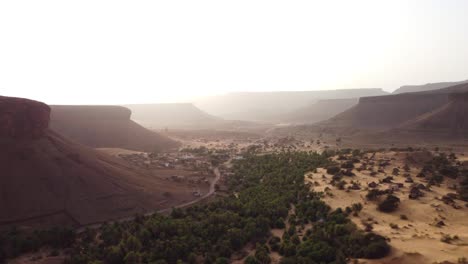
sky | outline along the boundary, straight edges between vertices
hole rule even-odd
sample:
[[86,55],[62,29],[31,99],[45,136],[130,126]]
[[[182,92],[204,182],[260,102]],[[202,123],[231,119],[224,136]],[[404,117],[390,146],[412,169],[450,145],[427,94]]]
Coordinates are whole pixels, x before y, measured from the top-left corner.
[[402,85],[446,81],[458,81],[468,79],[468,1],[462,0],[358,0],[288,1],[160,0],[122,1],[118,0],[42,1],[4,0],[0,2],[0,95],[30,98],[52,104],[115,104],[189,101],[196,97],[239,91],[319,90],[353,88],[382,88],[390,92]]

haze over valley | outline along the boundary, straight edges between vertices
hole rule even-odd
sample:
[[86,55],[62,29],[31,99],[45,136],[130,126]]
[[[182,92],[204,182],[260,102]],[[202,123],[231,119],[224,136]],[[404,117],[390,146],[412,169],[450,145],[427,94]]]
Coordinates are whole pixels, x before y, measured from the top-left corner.
[[0,263],[27,264],[294,264],[468,264],[468,250],[468,38],[466,33],[468,2],[455,0],[367,1],[150,1],[18,1],[0,1]]

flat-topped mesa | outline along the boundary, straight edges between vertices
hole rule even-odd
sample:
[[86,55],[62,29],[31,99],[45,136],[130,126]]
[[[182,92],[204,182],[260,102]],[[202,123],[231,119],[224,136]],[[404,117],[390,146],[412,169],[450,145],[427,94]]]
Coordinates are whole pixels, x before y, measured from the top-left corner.
[[74,106],[70,105],[52,105],[52,120],[65,120],[69,121],[76,120],[84,120],[88,121],[93,120],[122,120],[129,121],[132,114],[132,112],[127,108],[119,106],[93,105],[78,105]]
[[419,93],[406,93],[402,94],[398,94],[385,96],[377,96],[363,97],[359,98],[359,103],[363,104],[364,103],[397,103],[416,102],[425,103],[432,102],[445,103],[448,101],[448,97],[449,93],[443,93],[433,94],[429,93],[425,94]]
[[7,97],[0,96],[0,139],[37,139],[43,136],[49,125],[50,117],[50,107],[43,103],[31,100],[21,98]]

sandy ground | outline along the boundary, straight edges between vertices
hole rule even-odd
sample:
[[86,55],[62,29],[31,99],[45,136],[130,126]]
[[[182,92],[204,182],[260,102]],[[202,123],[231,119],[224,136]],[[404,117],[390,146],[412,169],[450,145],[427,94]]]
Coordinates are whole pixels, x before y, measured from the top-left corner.
[[[452,183],[446,180],[440,187],[431,187],[432,191],[425,192],[425,196],[412,201],[408,197],[411,183],[404,183],[404,176],[395,176],[394,183],[403,183],[404,187],[393,193],[401,199],[400,207],[394,213],[384,213],[377,210],[377,203],[368,201],[365,198],[368,183],[375,182],[391,174],[394,167],[403,168],[404,164],[402,154],[390,152],[376,155],[376,159],[381,158],[393,159],[390,166],[386,166],[385,173],[379,174],[375,177],[370,176],[370,172],[353,170],[355,177],[343,177],[348,183],[352,180],[360,182],[362,186],[362,190],[340,190],[330,185],[331,175],[327,175],[325,169],[320,169],[315,173],[306,174],[306,181],[320,185],[312,187],[315,191],[324,191],[328,186],[332,195],[325,195],[324,201],[334,208],[350,206],[354,203],[361,203],[364,207],[360,215],[351,219],[359,226],[364,229],[363,222],[373,222],[373,231],[389,238],[393,251],[391,255],[383,260],[373,261],[364,261],[360,263],[430,263],[446,261],[457,263],[459,258],[468,257],[468,209],[461,200],[456,202],[463,207],[457,210],[437,199],[450,192],[455,192],[447,187]],[[451,244],[443,243],[440,238],[445,235],[456,235],[460,238]],[[410,174],[415,182],[422,182],[415,176],[420,170],[419,164],[412,164]],[[435,226],[438,221],[443,221],[446,226],[440,227]],[[391,228],[390,224],[398,224],[398,229]],[[383,183],[378,188],[385,189],[387,184]],[[401,215],[407,216],[408,220],[401,220]]]
[[117,156],[121,154],[125,155],[136,154],[140,154],[145,152],[142,152],[130,150],[125,149],[121,148],[96,148],[96,150],[101,151],[108,154],[113,156]]

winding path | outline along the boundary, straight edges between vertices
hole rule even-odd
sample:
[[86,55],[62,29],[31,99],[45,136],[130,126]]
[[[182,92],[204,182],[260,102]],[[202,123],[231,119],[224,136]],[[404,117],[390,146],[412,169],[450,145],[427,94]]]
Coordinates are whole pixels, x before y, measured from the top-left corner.
[[[149,211],[144,214],[144,216],[149,216],[155,213],[165,214],[171,212],[175,208],[185,208],[200,202],[208,198],[214,194],[216,190],[216,185],[221,178],[221,174],[218,167],[216,167],[212,170],[216,177],[210,182],[210,187],[208,192],[204,195],[198,198],[193,200],[173,207],[160,210]],[[98,228],[105,222],[96,223],[83,226],[76,229],[76,232],[79,233],[84,231],[88,228],[93,229]],[[120,223],[134,220],[135,216],[128,217],[122,218],[115,220],[107,221],[107,223],[111,223],[116,222]],[[232,160],[230,160],[223,164],[227,164]]]
[[[215,175],[215,180],[211,181],[209,191],[204,195],[196,199],[176,206],[172,208],[168,208],[160,210],[155,212],[160,213],[164,213],[171,212],[173,208],[182,208],[190,206],[202,201],[203,200],[209,197],[215,193],[215,187],[216,185],[219,181],[221,177],[221,174],[218,167],[217,167],[213,169],[213,171]],[[154,212],[149,212],[151,213],[147,213],[144,215],[150,215],[154,213]]]

